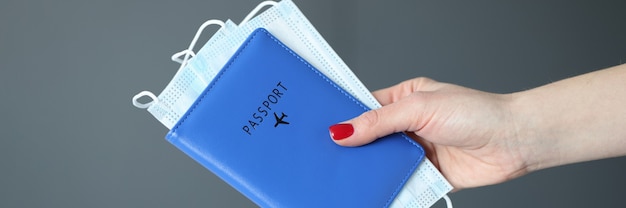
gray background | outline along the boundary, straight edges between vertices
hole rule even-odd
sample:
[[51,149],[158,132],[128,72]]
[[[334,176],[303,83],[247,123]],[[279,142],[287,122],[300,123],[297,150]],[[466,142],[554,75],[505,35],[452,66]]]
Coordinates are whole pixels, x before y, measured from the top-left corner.
[[[167,130],[146,112],[133,107],[129,99],[140,90],[160,91],[174,74],[178,65],[168,60],[171,54],[185,48],[202,21],[213,18],[241,20],[259,1],[206,0],[156,1],[61,1],[3,0],[0,4],[0,109],[2,137],[0,141],[0,207],[255,207],[248,200],[164,140]],[[503,93],[525,90],[560,79],[626,62],[626,1],[369,1],[295,0],[301,9],[340,55],[370,89],[379,89],[416,76],[425,76],[482,90]],[[451,195],[456,207],[618,207],[623,206],[623,191],[626,186],[626,158],[616,158],[543,170],[503,184],[460,191]]]

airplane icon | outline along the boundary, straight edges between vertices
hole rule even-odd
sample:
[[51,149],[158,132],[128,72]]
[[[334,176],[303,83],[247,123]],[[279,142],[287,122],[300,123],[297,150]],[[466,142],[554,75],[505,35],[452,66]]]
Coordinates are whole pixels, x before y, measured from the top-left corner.
[[283,118],[288,116],[282,112],[280,113],[282,114],[279,119],[278,115],[277,115],[275,111],[274,114],[273,112],[276,122],[274,125],[274,127],[276,127],[280,124],[289,124],[289,122],[284,121]]

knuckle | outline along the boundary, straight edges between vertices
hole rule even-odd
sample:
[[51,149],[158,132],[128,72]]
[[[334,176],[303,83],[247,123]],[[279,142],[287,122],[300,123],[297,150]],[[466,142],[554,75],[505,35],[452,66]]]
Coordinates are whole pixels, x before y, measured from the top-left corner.
[[378,124],[380,116],[380,113],[378,109],[374,109],[366,112],[361,115],[361,119],[363,126],[365,126],[367,128],[375,126]]
[[436,81],[430,78],[426,77],[418,77],[405,81],[401,84],[408,88],[408,90],[413,91],[419,91],[424,90],[429,87],[427,86],[431,86],[436,83],[438,83]]
[[430,84],[436,82],[432,79],[427,77],[418,77],[413,80],[413,81],[419,85],[425,85]]

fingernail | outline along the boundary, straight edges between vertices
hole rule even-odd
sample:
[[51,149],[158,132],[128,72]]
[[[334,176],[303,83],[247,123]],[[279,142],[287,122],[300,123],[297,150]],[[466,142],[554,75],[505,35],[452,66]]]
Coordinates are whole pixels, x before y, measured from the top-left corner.
[[343,124],[336,124],[329,127],[330,134],[333,140],[341,140],[346,138],[350,136],[354,133],[354,129],[352,125],[347,123]]

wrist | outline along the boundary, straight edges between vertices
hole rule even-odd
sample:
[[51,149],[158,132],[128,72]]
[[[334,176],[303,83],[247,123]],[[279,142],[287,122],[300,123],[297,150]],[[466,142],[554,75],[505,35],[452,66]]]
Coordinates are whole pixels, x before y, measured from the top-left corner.
[[538,109],[540,104],[540,99],[534,98],[532,90],[529,90],[510,94],[510,107],[511,139],[513,142],[512,146],[518,153],[522,165],[521,169],[528,173],[543,169],[557,165],[550,162],[560,160],[556,157],[559,151],[557,141],[553,139],[548,139],[550,134],[544,130],[547,126],[544,119],[545,117]]

